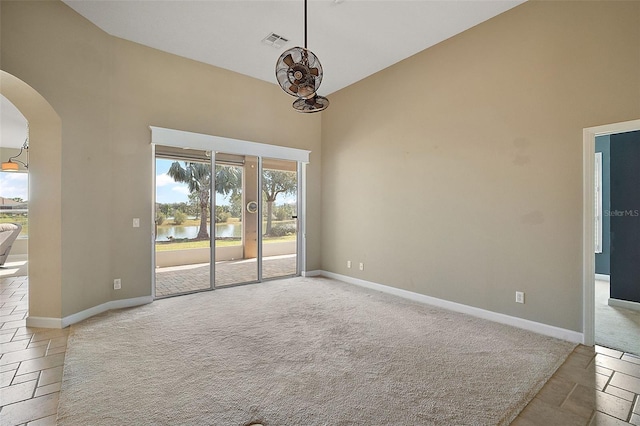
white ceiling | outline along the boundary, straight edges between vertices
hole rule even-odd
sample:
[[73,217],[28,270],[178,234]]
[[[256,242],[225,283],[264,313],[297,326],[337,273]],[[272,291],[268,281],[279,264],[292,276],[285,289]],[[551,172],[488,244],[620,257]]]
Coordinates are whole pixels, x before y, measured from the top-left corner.
[[[175,0],[169,1],[139,0],[106,1],[84,0],[62,0],[68,5],[109,34],[161,50],[230,70],[276,84],[275,63],[284,50],[297,46],[304,46],[304,0]],[[308,0],[308,47],[319,58],[325,74],[318,94],[326,96],[524,2],[524,0],[324,0]],[[266,45],[261,42],[271,31],[290,40],[280,50]]]
[[[101,0],[62,0],[69,6],[109,34],[164,51],[230,70],[275,84],[275,64],[282,52],[292,47],[304,45],[304,0]],[[318,94],[326,96],[514,7],[526,0],[308,0],[308,48],[318,56],[325,72]],[[1,139],[0,146],[20,147],[24,141],[26,122],[4,97],[0,106]],[[278,50],[261,42],[271,31],[290,40]]]
[[[27,134],[27,120],[13,104],[5,97],[0,94],[0,147],[5,148],[9,147],[14,148],[19,148],[24,144]],[[6,159],[2,157],[1,161],[6,161]]]

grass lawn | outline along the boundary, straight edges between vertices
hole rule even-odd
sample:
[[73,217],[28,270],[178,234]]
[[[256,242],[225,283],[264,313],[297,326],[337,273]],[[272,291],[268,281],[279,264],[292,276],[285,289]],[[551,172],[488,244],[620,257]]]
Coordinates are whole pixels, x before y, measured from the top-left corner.
[[[190,240],[186,239],[173,242],[156,242],[156,251],[168,251],[199,248],[207,248],[211,246],[209,240]],[[266,244],[278,242],[293,241],[295,240],[295,235],[287,235],[289,236],[264,238],[264,243]],[[239,240],[216,240],[216,247],[237,246],[243,243]]]

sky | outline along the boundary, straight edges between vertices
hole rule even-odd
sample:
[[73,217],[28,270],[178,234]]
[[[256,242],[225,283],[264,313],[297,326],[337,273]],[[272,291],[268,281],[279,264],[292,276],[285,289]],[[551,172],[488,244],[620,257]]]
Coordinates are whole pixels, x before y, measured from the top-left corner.
[[172,160],[156,159],[156,203],[170,203],[187,202],[189,192],[186,184],[175,182],[167,173],[168,170],[173,161]]
[[[156,202],[159,203],[166,204],[184,202],[188,202],[188,186],[184,183],[176,183],[167,173],[167,172],[174,160],[156,159]],[[230,204],[229,198],[217,193],[216,198],[216,205],[226,205]],[[184,166],[183,161],[181,164]]]
[[[156,162],[156,202],[161,203],[167,203],[188,202],[188,196],[189,192],[186,184],[174,182],[172,178],[166,174],[173,160],[158,159]],[[20,173],[2,172],[0,175],[0,196],[7,198],[14,198],[18,197],[28,201],[28,173]],[[217,205],[229,205],[229,198],[218,194],[216,200]],[[287,198],[284,202],[292,202],[296,198],[291,196]]]
[[14,198],[18,197],[28,201],[28,173],[12,172],[0,172],[0,196],[6,198]]

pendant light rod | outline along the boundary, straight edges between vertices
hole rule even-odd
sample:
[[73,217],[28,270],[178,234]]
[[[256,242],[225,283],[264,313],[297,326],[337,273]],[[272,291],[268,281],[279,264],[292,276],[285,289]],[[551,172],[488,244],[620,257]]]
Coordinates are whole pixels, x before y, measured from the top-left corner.
[[307,0],[304,0],[304,48],[307,49]]

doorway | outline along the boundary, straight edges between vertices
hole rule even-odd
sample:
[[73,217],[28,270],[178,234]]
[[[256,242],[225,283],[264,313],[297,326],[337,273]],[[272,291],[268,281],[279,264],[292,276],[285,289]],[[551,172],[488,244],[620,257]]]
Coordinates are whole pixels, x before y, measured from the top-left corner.
[[[3,163],[3,169],[0,173],[0,225],[15,227],[15,232],[7,231],[2,234],[2,248],[0,252],[0,278],[23,276],[28,276],[28,209],[29,193],[28,154],[29,142],[28,121],[9,99],[0,94],[0,121],[2,125],[0,141],[0,156]],[[5,168],[5,161],[10,165]]]
[[[607,295],[603,296],[604,285],[608,287],[605,274],[596,275],[595,263],[599,244],[606,244],[605,238],[599,234],[599,225],[605,222],[606,214],[610,215],[615,206],[610,206],[607,211],[606,201],[600,202],[596,185],[600,171],[594,157],[597,136],[620,134],[640,130],[640,119],[628,122],[620,123],[584,129],[583,140],[583,233],[583,319],[584,344],[590,345],[603,343],[596,340],[596,312],[598,308],[600,316],[604,308],[601,298],[608,298],[608,306],[612,299]],[[619,321],[614,321],[619,326],[625,326]]]
[[[231,140],[167,129],[152,128],[153,136],[155,176],[154,229],[154,298],[161,298],[300,275],[304,264],[304,160],[308,161],[308,151],[273,146],[236,140],[230,151],[217,150]],[[155,143],[161,141],[172,145]]]

